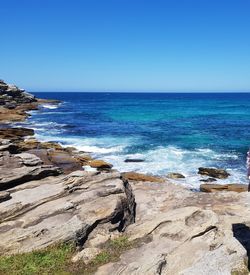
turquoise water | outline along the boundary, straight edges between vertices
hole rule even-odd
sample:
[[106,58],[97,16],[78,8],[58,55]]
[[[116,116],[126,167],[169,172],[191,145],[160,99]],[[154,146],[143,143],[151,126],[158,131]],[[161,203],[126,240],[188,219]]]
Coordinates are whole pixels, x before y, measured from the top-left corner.
[[[27,124],[35,129],[37,135],[40,139],[58,141],[66,145],[73,145],[82,150],[91,152],[95,157],[99,157],[111,162],[115,167],[122,171],[136,171],[164,175],[170,172],[180,172],[187,176],[186,182],[178,182],[196,187],[200,184],[197,169],[201,166],[210,166],[228,169],[232,175],[226,182],[246,182],[246,155],[250,142],[250,94],[245,93],[211,94],[198,94],[190,93],[186,94],[138,93],[36,93],[36,97],[59,99],[63,102],[58,106],[50,106],[46,104],[39,110],[34,112]],[[135,163],[124,163],[125,158],[141,158],[145,162]]]

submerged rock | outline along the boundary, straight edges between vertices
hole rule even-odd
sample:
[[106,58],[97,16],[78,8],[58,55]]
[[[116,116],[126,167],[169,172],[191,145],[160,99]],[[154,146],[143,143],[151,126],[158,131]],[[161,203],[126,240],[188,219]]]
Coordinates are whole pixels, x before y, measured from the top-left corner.
[[225,170],[223,169],[210,168],[200,167],[198,173],[198,174],[203,175],[204,175],[215,178],[224,179],[228,177],[229,176],[231,175]]
[[142,159],[125,159],[124,163],[125,162],[144,162],[144,160]]
[[174,179],[186,178],[185,177],[185,176],[179,173],[169,173],[167,176],[167,178]]
[[201,184],[200,187],[200,191],[205,192],[211,192],[226,191],[243,192],[247,192],[248,190],[248,185],[242,184],[227,184],[223,185],[217,184]]
[[218,181],[214,178],[208,178],[206,179],[202,179],[199,181],[206,182],[213,182]]

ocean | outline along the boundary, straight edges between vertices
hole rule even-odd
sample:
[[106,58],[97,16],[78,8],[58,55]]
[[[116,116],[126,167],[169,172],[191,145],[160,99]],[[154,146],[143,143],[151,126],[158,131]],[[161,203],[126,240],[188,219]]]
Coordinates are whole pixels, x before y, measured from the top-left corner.
[[[166,175],[170,172],[178,172],[184,174],[186,179],[175,181],[191,188],[198,188],[200,184],[200,177],[197,173],[199,167],[214,167],[227,169],[231,175],[228,179],[217,181],[221,183],[247,183],[246,170],[246,156],[250,143],[250,94],[246,93],[76,93],[72,92],[62,93],[35,93],[38,98],[60,99],[62,103],[58,105],[45,104],[37,111],[32,111],[32,116],[22,125],[33,128],[38,139],[46,141],[57,141],[64,145],[73,146],[83,151],[90,152],[94,157],[103,159],[111,163],[120,171],[134,171],[156,175]],[[142,159],[144,162],[132,163],[123,161],[128,158]]]

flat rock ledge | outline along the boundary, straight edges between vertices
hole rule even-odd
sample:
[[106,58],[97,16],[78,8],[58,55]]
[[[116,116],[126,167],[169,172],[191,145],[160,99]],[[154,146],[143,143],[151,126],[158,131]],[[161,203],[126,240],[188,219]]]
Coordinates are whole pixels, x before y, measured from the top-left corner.
[[0,209],[1,225],[0,223],[1,254],[10,254],[31,251],[35,249],[39,249],[55,243],[72,241],[79,247],[83,246],[90,234],[100,225],[109,223],[109,229],[112,228],[122,232],[130,224],[134,222],[135,216],[135,201],[129,183],[120,179],[120,174],[116,172],[108,173],[77,171],[67,175],[63,175],[45,178],[38,181],[30,181],[9,190],[11,194],[11,199],[1,202]]

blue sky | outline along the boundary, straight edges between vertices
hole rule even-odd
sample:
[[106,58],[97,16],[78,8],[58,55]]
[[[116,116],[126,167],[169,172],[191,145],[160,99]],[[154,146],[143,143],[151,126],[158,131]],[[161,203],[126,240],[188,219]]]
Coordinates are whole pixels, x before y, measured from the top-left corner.
[[1,16],[1,29],[0,58],[1,62],[0,77],[8,82],[12,82],[32,91],[181,91],[233,91],[250,91],[250,0],[21,0],[0,0]]

